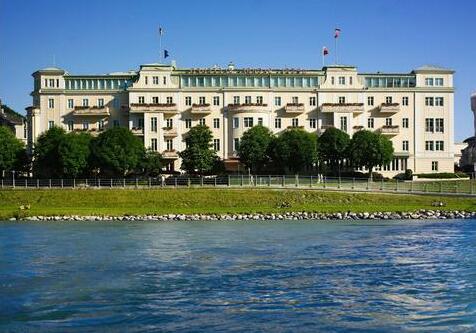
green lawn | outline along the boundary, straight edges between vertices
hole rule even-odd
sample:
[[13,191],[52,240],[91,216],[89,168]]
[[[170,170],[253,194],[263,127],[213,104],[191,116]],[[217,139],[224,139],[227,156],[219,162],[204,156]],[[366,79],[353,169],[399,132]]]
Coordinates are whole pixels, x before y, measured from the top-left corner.
[[[175,189],[92,189],[10,190],[0,190],[0,219],[25,215],[104,215],[186,213],[243,213],[260,212],[264,213],[292,211],[324,212],[401,211],[411,211],[419,209],[432,209],[432,203],[436,201],[444,201],[446,210],[467,210],[476,211],[476,198],[433,196],[401,194],[333,192],[320,190],[299,190],[287,189],[283,190],[261,189],[212,189],[181,188]],[[20,205],[31,205],[30,210],[19,210]]]

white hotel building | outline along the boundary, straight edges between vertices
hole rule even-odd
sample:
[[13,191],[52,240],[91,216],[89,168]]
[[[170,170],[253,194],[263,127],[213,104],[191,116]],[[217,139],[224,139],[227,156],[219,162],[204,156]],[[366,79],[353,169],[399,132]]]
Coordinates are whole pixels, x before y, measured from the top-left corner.
[[88,131],[95,134],[113,126],[126,126],[144,142],[145,147],[161,152],[167,161],[169,170],[178,170],[180,166],[178,152],[185,148],[184,138],[191,127],[200,124],[206,124],[213,132],[215,150],[231,169],[237,166],[236,147],[244,131],[257,124],[262,124],[278,134],[287,128],[299,126],[310,132],[321,133],[330,127],[337,127],[350,135],[362,129],[372,130],[387,136],[392,140],[395,151],[394,161],[378,170],[388,177],[412,168],[413,173],[454,172],[454,107],[453,70],[424,66],[408,73],[359,73],[354,66],[330,66],[314,70],[280,69],[237,69],[231,64],[226,68],[189,69],[177,68],[173,62],[171,65],[159,64],[145,64],[137,71],[99,75],[72,75],[59,68],[45,68],[34,73],[33,105],[27,108],[29,134],[28,143],[33,148],[38,136],[52,126],[61,126],[67,131]]

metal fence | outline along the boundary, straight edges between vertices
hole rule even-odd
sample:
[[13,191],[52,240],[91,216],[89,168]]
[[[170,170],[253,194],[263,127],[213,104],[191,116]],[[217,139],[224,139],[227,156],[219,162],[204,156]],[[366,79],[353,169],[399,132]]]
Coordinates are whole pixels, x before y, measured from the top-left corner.
[[148,178],[119,178],[57,179],[35,179],[29,178],[11,179],[0,179],[0,188],[32,189],[37,188],[145,188],[172,187],[220,187],[281,188],[329,189],[334,190],[385,192],[404,192],[444,194],[455,194],[476,195],[476,189],[473,180],[428,180],[410,181],[384,180],[372,181],[366,178],[344,178],[317,176],[271,175],[227,175],[229,176],[205,177],[185,177],[187,176]]

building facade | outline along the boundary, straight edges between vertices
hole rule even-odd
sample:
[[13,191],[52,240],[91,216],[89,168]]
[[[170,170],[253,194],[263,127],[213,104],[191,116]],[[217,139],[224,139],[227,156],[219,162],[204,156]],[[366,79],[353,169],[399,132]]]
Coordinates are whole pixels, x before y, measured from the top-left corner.
[[359,73],[354,66],[328,66],[318,70],[278,69],[238,69],[232,64],[225,68],[182,69],[173,64],[143,64],[138,71],[115,73],[104,75],[72,75],[59,68],[47,68],[34,73],[33,105],[27,108],[28,128],[28,144],[33,147],[38,136],[52,126],[61,126],[67,131],[88,131],[94,134],[114,126],[126,126],[145,143],[146,148],[161,152],[167,161],[167,170],[178,170],[180,166],[178,152],[185,149],[185,137],[190,128],[198,124],[205,124],[213,131],[215,150],[231,169],[238,166],[236,150],[243,132],[255,125],[262,124],[278,134],[289,127],[301,127],[310,132],[321,133],[332,126],[351,134],[363,129],[373,130],[387,136],[393,141],[396,158],[389,164],[376,169],[388,177],[412,168],[413,173],[454,172],[454,107],[453,70],[433,67],[422,67],[407,73]]
[[11,129],[15,136],[26,145],[28,132],[27,131],[27,122],[25,117],[15,112],[7,106],[2,105],[2,101],[0,99],[0,126],[5,126]]

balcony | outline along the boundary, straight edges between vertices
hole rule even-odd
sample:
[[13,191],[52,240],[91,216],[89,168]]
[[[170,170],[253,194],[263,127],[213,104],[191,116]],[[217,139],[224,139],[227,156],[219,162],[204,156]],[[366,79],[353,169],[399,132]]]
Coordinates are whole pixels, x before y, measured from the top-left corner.
[[192,114],[207,114],[211,112],[211,109],[210,104],[206,103],[207,104],[193,104],[190,110]]
[[228,109],[229,111],[238,112],[264,112],[268,110],[267,105],[268,104],[259,104],[250,103],[246,104],[228,104]]
[[93,116],[106,117],[110,115],[109,109],[104,106],[94,106],[90,107],[84,106],[78,106],[73,108],[73,116]]
[[396,113],[400,111],[400,104],[398,103],[382,103],[379,108],[381,113]]
[[360,131],[364,129],[364,126],[358,125],[354,126],[353,127],[354,132],[356,132]]
[[362,103],[323,103],[321,106],[321,111],[323,112],[344,113],[360,113],[364,112],[364,104]]
[[383,135],[394,136],[399,134],[399,126],[397,125],[385,125],[378,129],[378,132]]
[[135,103],[131,103],[129,107],[129,112],[132,113],[140,113],[155,112],[159,112],[169,114],[176,114],[178,111],[177,106],[175,103],[169,104],[147,104]]
[[163,150],[162,157],[165,159],[178,159],[179,157],[177,151],[173,150],[165,150],[164,152]]
[[76,133],[88,133],[93,136],[95,137],[104,132],[104,129],[92,128],[90,129],[74,129],[73,131]]
[[133,127],[131,130],[132,134],[139,136],[145,135],[144,134],[144,128],[140,127]]
[[286,113],[296,114],[297,113],[301,113],[305,111],[304,107],[304,103],[288,103],[287,105],[286,103],[285,109]]
[[164,137],[169,138],[173,137],[177,137],[178,134],[176,129],[175,128],[165,127],[163,129],[163,133]]

